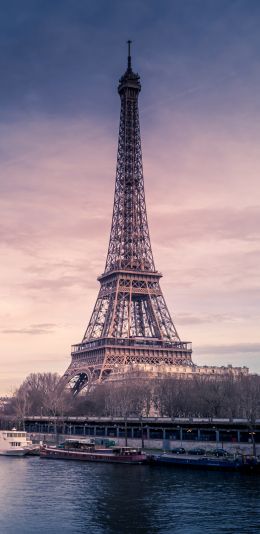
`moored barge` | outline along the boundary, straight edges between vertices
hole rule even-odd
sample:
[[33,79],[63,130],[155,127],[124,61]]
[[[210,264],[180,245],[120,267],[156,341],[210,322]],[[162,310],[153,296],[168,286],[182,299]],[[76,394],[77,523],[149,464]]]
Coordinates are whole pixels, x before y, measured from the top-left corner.
[[101,448],[92,443],[88,443],[85,441],[68,440],[60,446],[54,447],[43,446],[40,450],[40,457],[45,458],[69,460],[74,460],[92,462],[116,463],[125,464],[142,464],[147,462],[147,455],[143,453],[140,449],[129,447],[123,447],[117,446],[109,448]]
[[206,456],[195,457],[187,454],[182,456],[178,455],[163,453],[165,454],[151,455],[150,460],[151,464],[164,465],[168,465],[176,467],[186,467],[196,469],[205,469],[243,472],[260,472],[260,461],[255,457],[251,456],[235,455],[231,457],[226,457],[220,458],[204,455]]

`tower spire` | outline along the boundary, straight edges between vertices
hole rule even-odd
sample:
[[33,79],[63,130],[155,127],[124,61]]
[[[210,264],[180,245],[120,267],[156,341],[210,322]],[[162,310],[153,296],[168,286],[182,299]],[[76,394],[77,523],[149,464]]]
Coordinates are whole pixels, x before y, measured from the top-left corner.
[[131,59],[131,47],[132,41],[130,40],[127,41],[128,45],[128,70],[132,70]]

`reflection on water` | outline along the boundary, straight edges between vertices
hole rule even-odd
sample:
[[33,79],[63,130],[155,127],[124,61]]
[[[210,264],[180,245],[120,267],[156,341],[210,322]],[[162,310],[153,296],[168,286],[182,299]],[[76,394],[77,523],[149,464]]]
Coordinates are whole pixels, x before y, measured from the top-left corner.
[[221,533],[252,534],[260,532],[260,477],[229,473],[201,472],[162,467],[108,465],[49,460],[37,458],[12,458],[0,457],[0,534],[34,534],[53,533],[126,534],[188,534]]

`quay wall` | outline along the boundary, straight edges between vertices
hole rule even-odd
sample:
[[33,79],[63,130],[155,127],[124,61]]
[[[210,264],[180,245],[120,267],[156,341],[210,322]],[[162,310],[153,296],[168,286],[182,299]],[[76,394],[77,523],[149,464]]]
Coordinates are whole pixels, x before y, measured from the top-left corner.
[[[125,446],[125,445],[148,450],[169,451],[176,447],[184,447],[187,452],[190,449],[200,447],[208,450],[216,448],[223,448],[221,443],[213,441],[194,441],[182,442],[178,440],[170,440],[166,443],[162,440],[146,440],[127,438],[127,442],[125,438],[115,438],[116,445]],[[48,434],[36,432],[30,434],[30,438],[36,442],[42,441],[52,445],[60,444],[69,438],[82,439],[82,434],[77,435],[59,434]],[[224,449],[232,453],[237,453],[237,452],[249,455],[254,453],[252,443],[244,444],[246,443],[235,444],[232,442],[225,442]],[[256,450],[256,455],[260,455],[260,444],[256,444],[255,448]],[[107,436],[99,436],[99,439],[107,440]]]
[[113,417],[64,416],[53,417],[38,415],[26,417],[19,421],[9,417],[0,418],[0,429],[15,427],[26,430],[28,434],[50,442],[59,442],[69,437],[85,438],[92,437],[113,440],[117,443],[124,445],[126,441],[130,445],[151,449],[170,450],[175,447],[181,446],[188,450],[194,447],[201,447],[207,449],[218,447],[236,451],[241,450],[249,454],[255,450],[260,456],[260,420],[250,421],[243,419],[187,418],[149,417]]
[[152,449],[170,450],[175,447],[182,446],[187,450],[197,446],[208,449],[218,447],[234,451],[241,450],[249,454],[254,450],[260,455],[260,419],[253,422],[243,419],[219,419],[195,418],[191,419],[179,418],[172,419],[155,417],[143,418],[130,417],[126,418],[119,417],[115,418],[107,417],[58,417],[32,416],[27,418],[21,423],[23,427],[30,435],[47,436],[49,441],[59,441],[69,437],[85,438],[90,437],[113,440],[117,443],[124,445],[126,441],[130,445]]

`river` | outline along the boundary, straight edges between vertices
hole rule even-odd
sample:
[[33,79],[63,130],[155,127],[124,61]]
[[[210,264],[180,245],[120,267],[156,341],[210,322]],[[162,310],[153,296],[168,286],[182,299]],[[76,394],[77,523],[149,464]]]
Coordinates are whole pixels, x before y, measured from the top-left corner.
[[236,473],[225,473],[176,469],[163,466],[134,466],[82,463],[41,459],[37,457],[14,458],[0,457],[0,534],[76,534],[80,533],[97,534],[190,534],[221,533],[252,534],[260,532],[260,477],[255,475],[244,475]]

